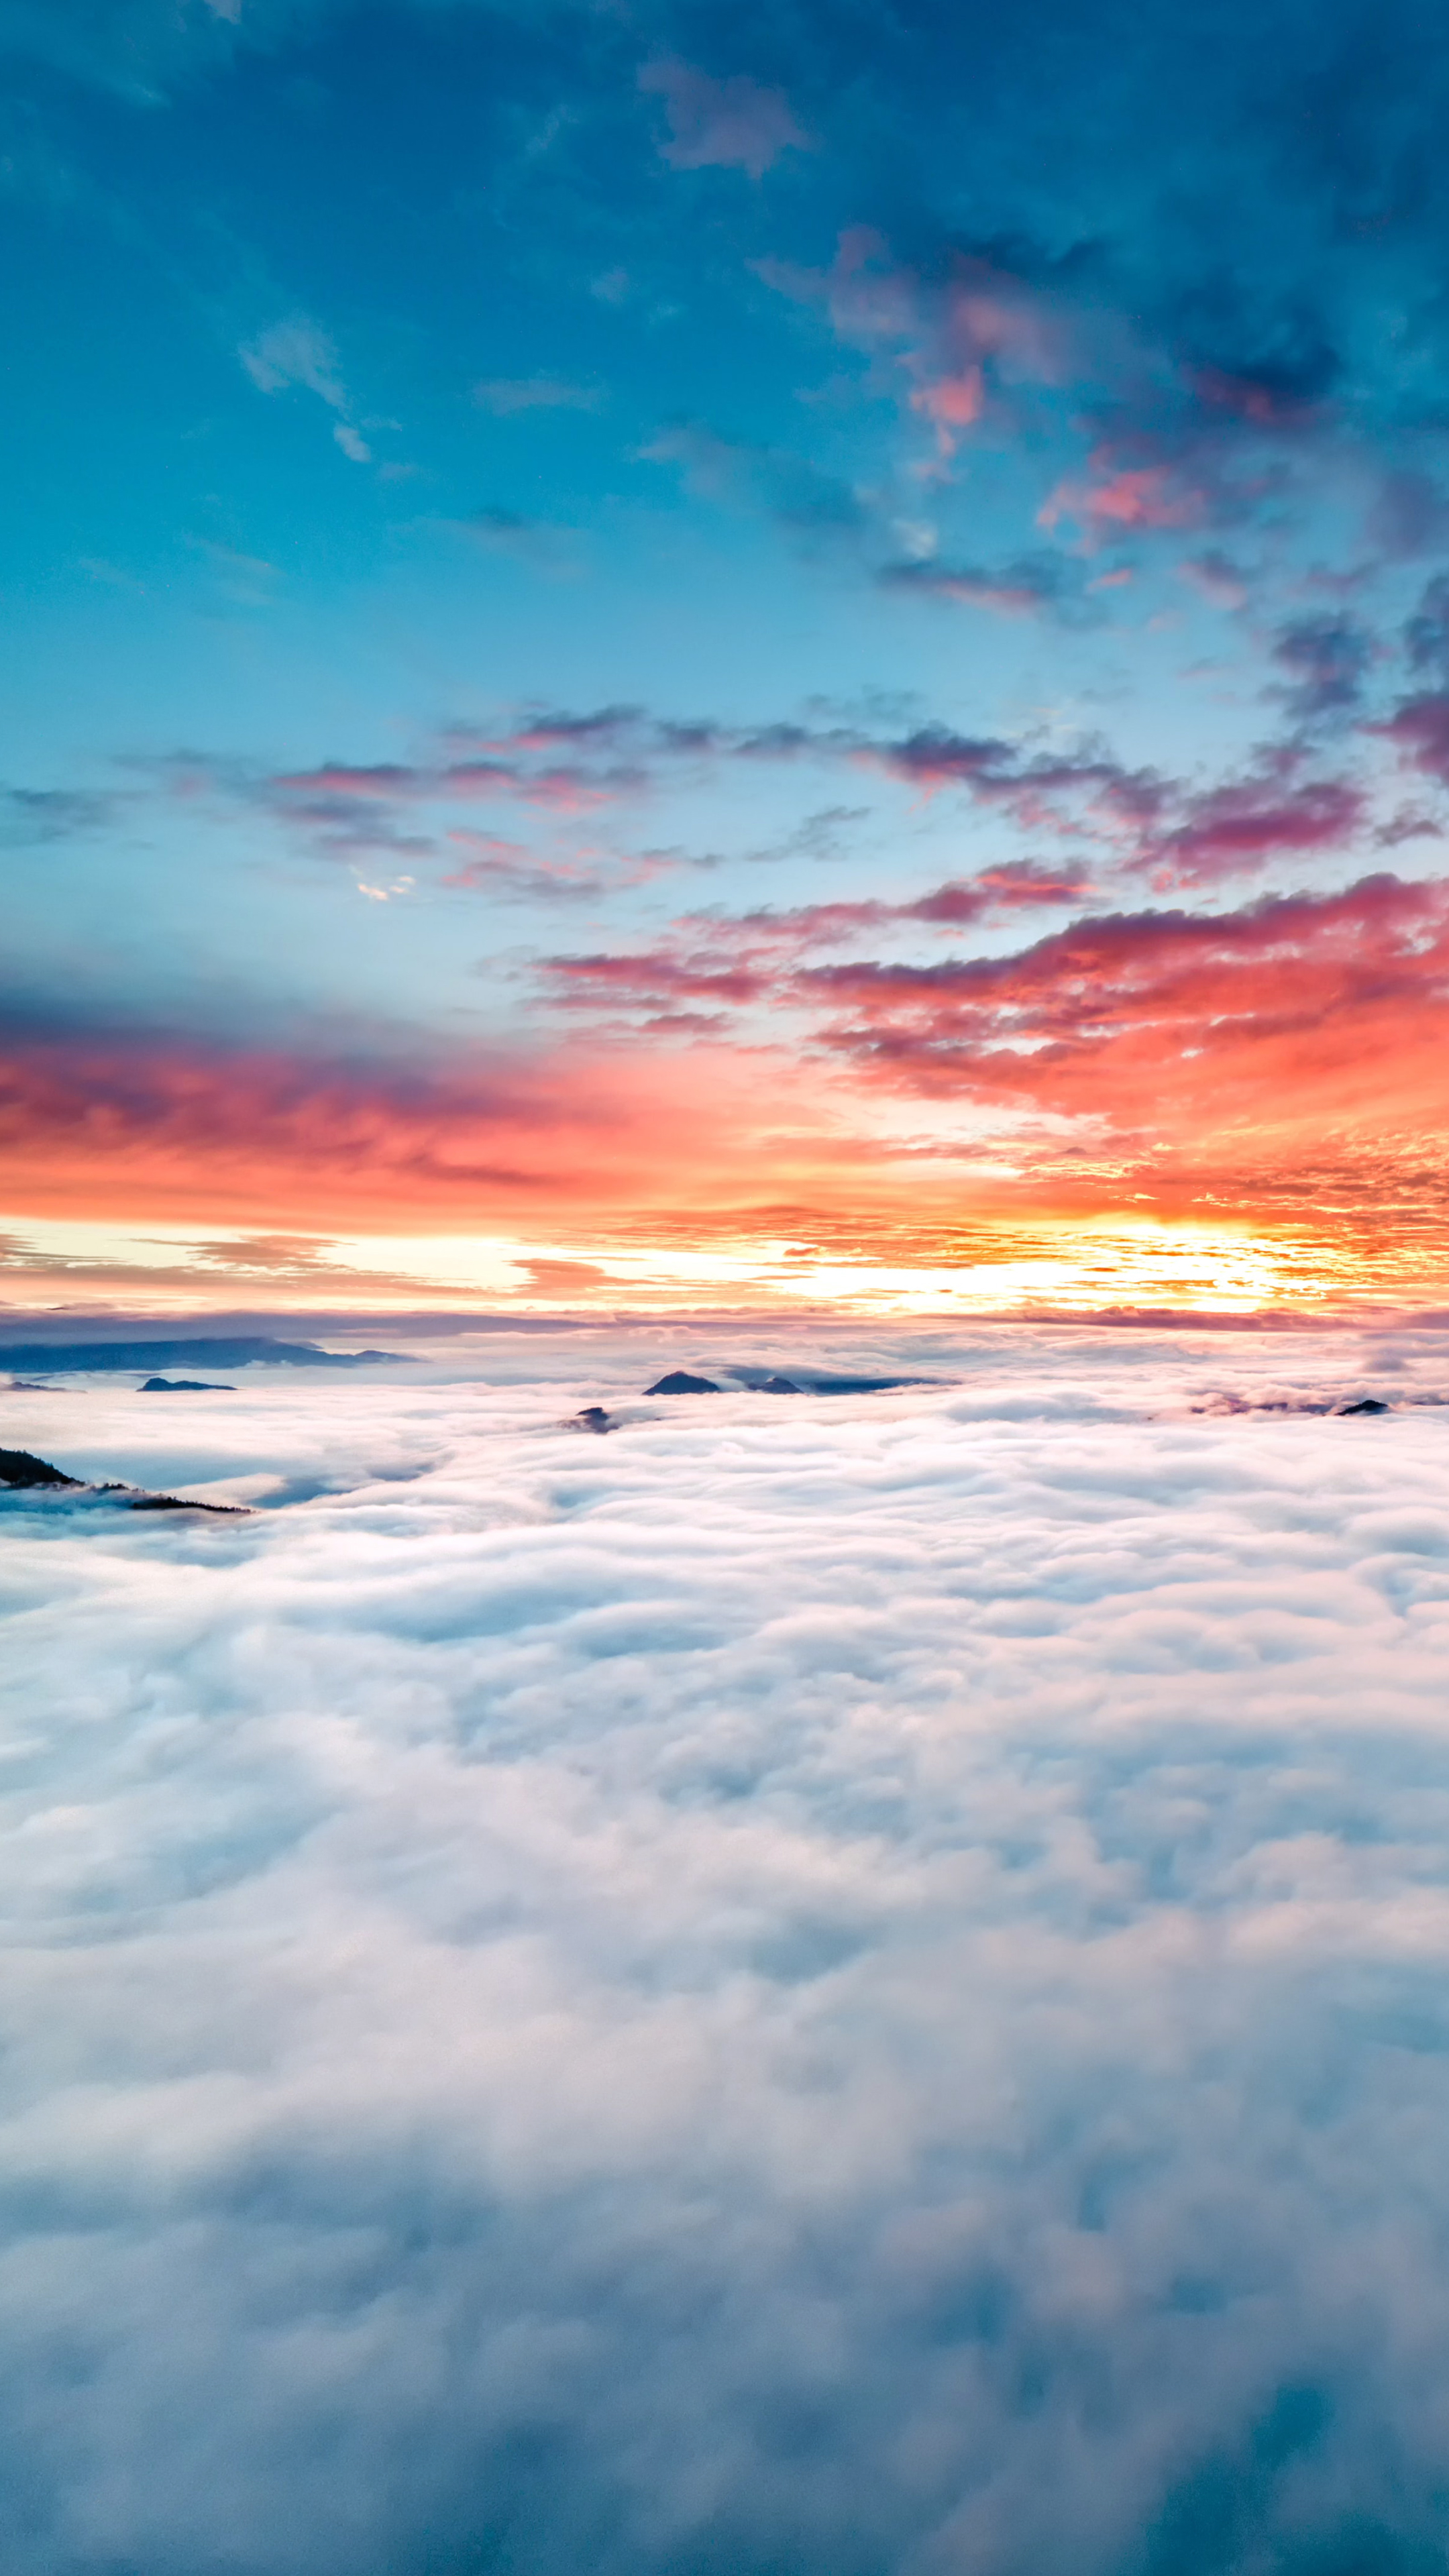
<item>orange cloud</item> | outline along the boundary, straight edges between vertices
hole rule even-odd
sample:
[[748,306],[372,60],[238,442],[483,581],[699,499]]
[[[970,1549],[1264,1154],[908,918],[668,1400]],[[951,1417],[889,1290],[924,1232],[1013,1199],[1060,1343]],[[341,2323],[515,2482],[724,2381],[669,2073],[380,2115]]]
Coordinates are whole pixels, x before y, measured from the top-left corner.
[[[1320,1277],[1449,1283],[1443,1140],[1449,1077],[1449,882],[1379,875],[1328,896],[1271,897],[1224,914],[1154,911],[1081,919],[1006,956],[809,963],[819,937],[882,927],[868,904],[697,925],[699,947],[558,961],[575,1010],[605,1022],[646,1014],[627,1035],[568,1037],[549,1053],[418,1061],[312,1055],[143,1034],[39,1030],[16,1038],[0,1061],[0,1150],[16,1215],[304,1233],[515,1233],[564,1257],[593,1240],[709,1249],[765,1233],[835,1241],[859,1259],[932,1259],[973,1225],[1165,1217],[1311,1232]],[[982,883],[896,910],[939,932],[999,891]],[[1064,891],[1044,875],[1000,889],[1012,900]]]

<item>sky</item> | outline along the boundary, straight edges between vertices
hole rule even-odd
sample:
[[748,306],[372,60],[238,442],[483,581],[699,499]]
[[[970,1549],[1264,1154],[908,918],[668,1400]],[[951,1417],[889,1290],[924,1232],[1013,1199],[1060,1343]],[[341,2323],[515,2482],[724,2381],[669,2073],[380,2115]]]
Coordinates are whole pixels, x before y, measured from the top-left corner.
[[5,927],[0,1256],[10,1311],[475,1305],[527,1311],[1430,1311],[1449,1303],[1442,1145],[1449,898],[1441,845],[1449,780],[1449,42],[1422,0],[1141,5],[828,0],[0,0],[4,405],[0,442]]
[[[131,1514],[94,1491],[0,1497],[5,1648],[0,1661],[0,2558],[18,2576],[1442,2576],[1446,2535],[1449,1756],[1449,1508],[1444,1331],[1162,1332],[860,1320],[480,1334],[368,1372],[248,1371],[234,1393],[157,1399],[97,1378],[7,1394],[4,1432],[70,1471],[252,1506],[239,1519]],[[728,1372],[782,1365],[927,1380],[869,1397],[750,1394]],[[646,1400],[659,1365],[681,1357],[717,1377],[714,1397]],[[615,1422],[602,1439],[568,1427],[583,1401]]]

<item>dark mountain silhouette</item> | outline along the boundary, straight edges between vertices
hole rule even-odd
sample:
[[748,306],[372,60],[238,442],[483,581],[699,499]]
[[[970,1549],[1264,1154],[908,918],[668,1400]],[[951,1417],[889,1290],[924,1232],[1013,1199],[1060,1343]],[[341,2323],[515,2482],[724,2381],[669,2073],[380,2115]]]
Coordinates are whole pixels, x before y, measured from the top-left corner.
[[145,1392],[166,1392],[237,1391],[234,1387],[218,1382],[184,1379],[169,1379],[158,1375],[145,1380],[138,1391]]
[[89,1493],[114,1501],[118,1507],[136,1511],[195,1511],[224,1516],[248,1516],[246,1507],[214,1505],[166,1495],[152,1495],[113,1483],[90,1487],[30,1453],[0,1448],[0,1489],[13,1491],[67,1489],[79,1495]]
[[0,1449],[0,1484],[13,1489],[41,1487],[77,1487],[79,1480],[72,1478],[48,1463],[23,1450]]
[[691,1374],[685,1371],[677,1370],[666,1375],[645,1391],[649,1395],[689,1394],[721,1391],[715,1382]]

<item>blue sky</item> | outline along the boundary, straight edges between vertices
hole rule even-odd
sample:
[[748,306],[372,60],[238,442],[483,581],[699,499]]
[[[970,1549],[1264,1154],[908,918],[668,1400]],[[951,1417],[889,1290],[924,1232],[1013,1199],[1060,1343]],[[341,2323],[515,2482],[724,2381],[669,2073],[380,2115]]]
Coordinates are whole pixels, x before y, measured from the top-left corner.
[[[804,1229],[874,1226],[825,1167],[864,1156],[891,1227],[1033,1217],[1275,1229],[1269,1176],[1306,1154],[1333,1176],[1298,1228],[1327,1243],[1332,1202],[1425,1187],[1440,984],[1438,892],[1390,896],[1383,970],[1410,1050],[1345,1147],[1338,1069],[1383,1058],[1383,1031],[1331,977],[1341,890],[1367,881],[1434,890],[1449,740],[1443,167],[1444,47],[1411,9],[1207,10],[853,8],[310,6],[4,6],[5,346],[6,835],[21,1172],[12,1223],[229,1224],[203,1137],[168,1133],[154,1069],[169,1047],[234,1093],[226,1049],[283,1051],[303,1086],[339,1061],[385,1093],[402,1061],[458,1104],[481,1062],[588,1097],[623,1083],[638,1135],[609,1188],[507,1128],[509,1182],[382,1208],[381,1231],[578,1240],[640,1227],[647,1088],[708,1102],[738,1078],[800,1107],[784,1194]],[[857,971],[964,969],[1118,915],[1151,948],[1163,909],[1225,920],[1226,973],[1258,938],[1256,905],[1291,896],[1321,907],[1272,939],[1314,1043],[1287,1064],[1261,996],[1183,1005],[1237,1036],[1218,1091],[1242,1103],[1226,1136],[1206,1096],[1125,1130],[1113,1047],[1202,1054],[1113,987],[1073,1021],[1070,1064],[1001,1110],[1004,1059],[1055,1044],[1067,998],[981,1042],[893,987],[885,1026]],[[776,1142],[754,1106],[754,1198],[704,1123],[663,1228],[678,1243],[763,1241]],[[388,1190],[377,1173],[338,1195],[254,1108],[245,1223],[325,1238]],[[100,1179],[48,1118],[33,1049],[96,1042],[86,1097],[125,1134],[128,1176]],[[936,1188],[950,1120],[960,1162],[988,1138],[994,1177]],[[1115,1168],[1085,1209],[1062,1151]],[[1316,1259],[1323,1284],[1357,1275],[1342,1229]],[[820,1017],[838,967],[867,1020]]]

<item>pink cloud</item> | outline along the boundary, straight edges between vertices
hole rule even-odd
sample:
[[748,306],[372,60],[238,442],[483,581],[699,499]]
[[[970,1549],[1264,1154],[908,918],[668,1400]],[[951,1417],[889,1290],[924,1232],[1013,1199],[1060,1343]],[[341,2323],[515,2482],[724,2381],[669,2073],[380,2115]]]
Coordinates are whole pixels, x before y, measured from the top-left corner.
[[[769,1139],[770,1186],[808,1190],[829,1167],[849,1163],[852,1189],[870,1150],[832,1126],[828,1077],[779,1053],[687,1048],[642,1057],[595,1045],[514,1054],[454,1051],[431,1060],[360,1062],[352,1048],[330,1056],[147,1031],[81,1032],[68,1028],[17,1036],[0,1046],[0,1150],[21,1204],[36,1215],[253,1225],[264,1231],[396,1230],[576,1222],[620,1212],[634,1228],[652,1210],[707,1236],[759,1197],[763,1140]],[[790,1134],[781,1133],[780,1102],[789,1094]]]
[[910,407],[931,421],[936,428],[938,449],[944,456],[954,453],[961,431],[979,420],[985,406],[985,380],[980,364],[971,364],[959,375],[948,375],[919,386],[910,394]]
[[878,576],[881,587],[1015,617],[1041,615],[1051,608],[1061,589],[1053,563],[1034,561],[994,569],[927,558],[887,564]]
[[1226,876],[1254,871],[1280,853],[1329,852],[1346,848],[1364,825],[1367,801],[1361,791],[1339,781],[1307,783],[1291,789],[1261,778],[1227,785],[1191,799],[1183,822],[1146,843],[1141,864],[1152,867],[1158,886],[1207,883]]
[[1374,728],[1395,744],[1404,758],[1421,771],[1449,785],[1449,695],[1432,693],[1406,700],[1382,726]]
[[361,765],[327,762],[310,771],[280,775],[271,780],[272,787],[289,795],[392,800],[410,797],[426,791],[425,774],[404,765],[385,763]]
[[541,858],[521,844],[497,836],[456,829],[447,835],[450,845],[461,853],[460,865],[440,881],[448,887],[535,899],[572,899],[598,893],[602,884],[597,872],[580,861]]
[[1449,883],[1407,883],[1385,874],[1328,897],[1269,898],[1230,914],[1145,913],[1078,922],[1008,959],[949,960],[934,966],[846,963],[803,970],[794,992],[835,1010],[829,1042],[899,1086],[1030,1099],[1058,1113],[1087,1114],[1129,1132],[1148,1119],[1157,1138],[1236,1139],[1241,1150],[1281,1150],[1284,1135],[1397,1120],[1437,1151],[1449,1017]]
[[1092,884],[1085,872],[1067,867],[1048,867],[1031,860],[1004,862],[980,871],[975,883],[995,906],[1006,908],[1076,903],[1092,894]]
[[1247,604],[1249,588],[1247,575],[1220,552],[1213,550],[1198,557],[1185,559],[1177,568],[1181,578],[1195,588],[1210,605],[1229,612],[1239,611]]
[[[266,1232],[586,1225],[608,1215],[660,1240],[707,1242],[788,1203],[811,1223],[848,1223],[852,1241],[891,1240],[921,1202],[923,1163],[881,1144],[871,1101],[927,1096],[1082,1122],[1103,1150],[1097,1178],[1064,1179],[1056,1140],[1013,1128],[1017,1205],[1054,1193],[1123,1207],[1229,1205],[1253,1219],[1298,1203],[1345,1243],[1411,1208],[1441,1231],[1443,1068],[1449,1048],[1449,883],[1374,875],[1333,896],[1266,899],[1222,914],[1160,909],[1077,920],[1007,956],[806,963],[815,935],[870,928],[868,904],[679,925],[676,943],[634,957],[555,960],[559,982],[594,1012],[641,1011],[691,1043],[633,1049],[621,1035],[519,1054],[329,1055],[149,1032],[25,1028],[0,1049],[0,1146],[18,1203],[40,1214],[253,1225]],[[1006,893],[998,869],[884,912],[944,923]],[[722,1043],[732,1013],[762,1003],[772,1012],[768,1045]],[[785,1009],[816,1033],[808,1050],[778,1043]]]
[[[310,771],[280,775],[269,781],[272,790],[304,807],[353,800],[375,803],[442,803],[507,797],[568,815],[584,812],[642,790],[647,783],[641,770],[615,763],[608,771],[589,770],[576,763],[557,763],[541,769],[492,758],[468,758],[433,769],[386,763],[363,765],[325,763]],[[523,747],[546,747],[546,736],[519,738]]]
[[669,936],[643,951],[555,957],[544,966],[556,1000],[569,1009],[653,1010],[683,1000],[739,1009],[790,993],[794,968],[813,951],[847,946],[868,932],[921,923],[940,930],[972,924],[992,914],[1031,905],[1066,906],[1090,891],[1083,876],[1023,861],[990,868],[974,879],[950,881],[909,902],[893,904],[877,900],[840,901],[736,915],[694,914],[676,922]]
[[650,883],[677,870],[681,863],[672,853],[645,853],[622,859],[587,851],[564,857],[542,855],[504,837],[457,828],[447,833],[448,844],[462,854],[460,865],[440,881],[447,886],[531,899],[562,900],[600,896]]
[[1170,468],[1160,465],[1104,470],[1105,460],[1096,455],[1089,461],[1095,480],[1064,479],[1055,488],[1037,514],[1037,525],[1050,531],[1064,519],[1074,520],[1094,542],[1107,530],[1167,529],[1192,525],[1202,518],[1204,495],[1182,484]]
[[1024,282],[978,258],[960,256],[945,283],[926,279],[892,257],[887,241],[864,225],[842,231],[831,268],[819,271],[768,258],[754,263],[762,282],[795,301],[822,303],[839,338],[865,348],[899,343],[899,363],[910,380],[907,407],[932,424],[941,457],[953,455],[963,433],[982,419],[994,398],[1023,383],[1060,383],[1071,370],[1071,333],[1067,318]]

